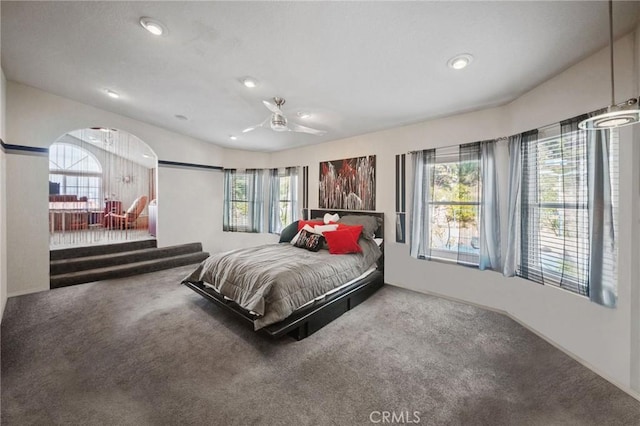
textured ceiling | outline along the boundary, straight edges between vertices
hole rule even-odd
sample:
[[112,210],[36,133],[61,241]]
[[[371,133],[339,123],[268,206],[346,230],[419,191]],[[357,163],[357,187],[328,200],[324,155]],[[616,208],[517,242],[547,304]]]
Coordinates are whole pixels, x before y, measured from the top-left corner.
[[[508,102],[608,44],[607,2],[144,2],[1,2],[1,65],[8,79],[223,146],[262,151],[273,151],[347,137]],[[241,130],[264,120],[269,114],[260,101],[275,96],[287,98],[283,109],[290,120],[328,131],[322,136],[259,129],[243,135]],[[614,2],[614,21],[617,35],[631,31],[639,16],[639,2]],[[153,37],[138,24],[143,15],[163,21],[169,31],[168,36]],[[445,64],[453,55],[469,52],[476,60],[465,70],[453,71]],[[257,89],[246,89],[239,80],[248,75],[260,80]],[[108,88],[121,94],[119,101],[108,98],[103,91]],[[313,114],[304,121],[295,114],[302,110]],[[177,120],[174,115],[185,115],[188,121]]]

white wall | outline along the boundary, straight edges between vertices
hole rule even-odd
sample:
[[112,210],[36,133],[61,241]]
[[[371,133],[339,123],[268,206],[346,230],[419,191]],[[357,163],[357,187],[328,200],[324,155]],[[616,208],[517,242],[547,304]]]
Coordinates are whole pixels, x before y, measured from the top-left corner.
[[[2,318],[7,298],[7,257],[6,244],[7,240],[6,235],[6,189],[7,183],[6,176],[6,161],[5,154],[0,148],[0,320]],[[0,139],[5,140],[5,135],[6,87],[6,79],[4,73],[0,67]]]
[[[508,105],[308,147],[272,154],[272,167],[302,163],[309,166],[309,195],[311,208],[318,207],[318,162],[373,154],[377,156],[377,210],[385,212],[385,278],[387,283],[419,291],[438,294],[505,311],[535,331],[564,349],[610,380],[629,391],[632,387],[638,392],[636,367],[640,360],[637,349],[631,350],[639,337],[637,324],[632,325],[640,302],[637,277],[639,231],[638,226],[639,185],[638,180],[638,145],[633,143],[633,133],[638,138],[639,129],[621,131],[620,168],[620,236],[619,306],[614,310],[589,302],[586,298],[549,286],[544,286],[518,278],[504,278],[501,274],[436,262],[417,260],[410,257],[408,245],[395,243],[394,226],[394,165],[395,155],[413,150],[452,145],[510,135],[553,123],[609,105],[608,51],[603,50],[572,67],[527,93]],[[637,95],[637,75],[634,71],[635,58],[638,53],[634,45],[634,34],[616,41],[616,95],[618,102]]]
[[[631,387],[640,393],[640,285],[632,285],[631,292]],[[633,192],[636,196],[636,202],[632,206],[632,224],[633,228],[630,233],[632,238],[632,251],[629,256],[632,260],[629,273],[632,279],[637,280],[640,275],[640,262],[636,261],[640,258],[640,167],[633,167],[633,173],[630,180],[634,187]],[[636,58],[634,71],[635,79],[635,93],[640,93],[640,24],[636,27],[635,40],[635,48]],[[633,143],[632,148],[634,152],[630,157],[630,161],[636,165],[640,164],[640,126],[634,126],[633,131]]]
[[[47,147],[62,135],[73,130],[99,126],[124,130],[138,137],[152,148],[160,160],[216,166],[223,164],[224,150],[212,144],[174,133],[167,130],[102,110],[14,82],[7,82],[7,122],[5,142],[9,144],[37,147]],[[46,155],[24,155],[13,153],[6,155],[8,183],[7,187],[8,259],[8,296],[49,289],[49,285],[47,195],[48,163]],[[221,197],[211,198],[219,188],[216,181],[221,172],[208,170],[196,171],[161,166],[158,171],[158,246],[198,241],[202,241],[205,250],[211,251],[223,245],[214,232],[209,232],[210,220],[220,214],[222,207]],[[204,226],[203,230],[195,224]]]
[[9,297],[22,294],[45,290],[49,289],[49,267],[48,192],[48,158],[47,154],[25,154],[7,153],[6,158],[6,166],[7,186],[6,190],[7,250],[7,289]]

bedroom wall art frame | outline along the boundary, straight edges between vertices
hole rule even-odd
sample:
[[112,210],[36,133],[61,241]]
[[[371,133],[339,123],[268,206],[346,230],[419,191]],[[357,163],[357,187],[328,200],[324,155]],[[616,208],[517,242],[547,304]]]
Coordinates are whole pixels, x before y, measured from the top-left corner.
[[326,209],[359,210],[375,211],[376,207],[376,155],[321,162],[319,166],[319,208]]

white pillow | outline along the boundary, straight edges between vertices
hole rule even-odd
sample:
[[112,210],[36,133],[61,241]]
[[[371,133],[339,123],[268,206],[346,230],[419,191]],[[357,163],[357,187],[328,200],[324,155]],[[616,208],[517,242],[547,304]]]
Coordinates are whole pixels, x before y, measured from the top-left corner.
[[321,235],[325,232],[330,231],[335,231],[337,230],[339,225],[335,224],[331,224],[329,225],[315,225],[314,228],[314,232]]
[[332,215],[328,213],[327,212],[324,216],[324,223],[327,224],[331,223],[332,222],[338,222],[339,218],[339,216],[337,213]]
[[290,242],[291,245],[295,245],[295,244],[300,236],[302,229],[292,238],[292,240]]
[[314,227],[308,224],[305,224],[303,228],[300,230],[305,230],[311,233],[319,233],[315,231]]

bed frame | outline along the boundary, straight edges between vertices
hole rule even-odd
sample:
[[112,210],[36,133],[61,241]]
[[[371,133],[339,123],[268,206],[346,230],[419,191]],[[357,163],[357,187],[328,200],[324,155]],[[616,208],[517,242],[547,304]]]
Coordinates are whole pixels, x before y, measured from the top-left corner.
[[[264,327],[260,331],[274,338],[279,338],[285,335],[301,340],[309,336],[346,312],[364,301],[384,285],[383,256],[378,262],[378,269],[364,278],[330,295],[324,299],[299,310],[280,322]],[[214,290],[201,283],[185,282],[183,284],[210,301],[242,318],[246,324],[252,327],[255,317],[234,302],[226,299]],[[376,238],[383,238],[384,232],[384,214],[375,212],[336,210],[304,210],[304,218],[314,218],[323,217],[325,213],[337,213],[341,215],[366,215],[378,217],[383,221],[376,233]]]

